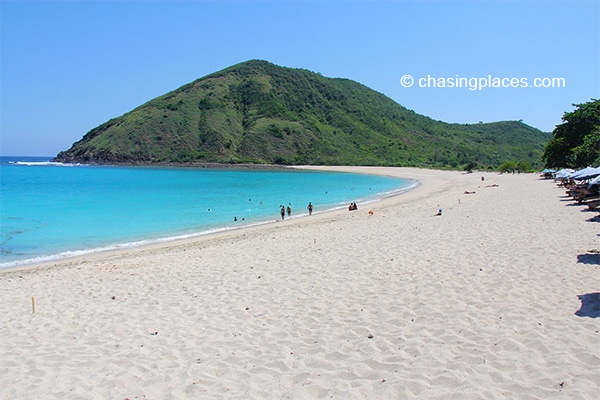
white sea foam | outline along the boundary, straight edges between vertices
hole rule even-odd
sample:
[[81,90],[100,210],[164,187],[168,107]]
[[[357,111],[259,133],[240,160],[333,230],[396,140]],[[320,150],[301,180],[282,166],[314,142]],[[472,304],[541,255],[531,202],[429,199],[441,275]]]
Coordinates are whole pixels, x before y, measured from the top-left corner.
[[[151,245],[195,238],[212,234],[268,224],[278,220],[270,220],[217,228],[196,232],[153,239],[135,241],[94,248],[66,251],[55,254],[38,256],[27,259],[17,260],[9,262],[0,263],[0,269],[7,269],[36,264],[51,262],[93,254],[136,248]],[[296,218],[309,215],[306,213],[291,217]],[[344,207],[338,207],[337,209]]]
[[44,161],[40,162],[36,161],[9,161],[8,164],[27,166],[51,166],[68,167],[81,166],[85,166],[88,164],[71,163],[67,163],[48,161]]
[[7,162],[23,167],[3,169],[3,185],[11,189],[3,194],[2,239],[0,251],[0,268],[8,268],[182,239],[277,221],[281,204],[293,204],[294,212],[291,219],[308,215],[304,206],[309,200],[316,205],[314,213],[345,209],[350,201],[362,205],[412,190],[418,183],[410,180],[399,188],[365,176],[331,173],[324,174],[301,172],[265,172],[121,168],[110,167],[90,168],[67,168],[59,171],[53,167],[75,167],[80,165],[58,163],[42,160],[14,159]]
[[[67,251],[56,254],[40,256],[28,259],[20,260],[4,263],[0,263],[0,269],[6,269],[67,259],[93,254],[136,248],[155,244],[166,243],[182,240],[191,239],[212,234],[263,225],[279,221],[277,219],[270,219],[261,221],[249,223],[244,223],[234,226],[227,226],[196,232],[154,239],[142,240],[117,244],[95,248]],[[419,181],[414,181],[410,186],[382,193],[376,197],[359,199],[361,204],[367,204],[376,202],[382,199],[402,194],[414,189],[420,185]],[[343,209],[347,206],[342,204],[327,209],[313,212],[313,214],[320,214]],[[292,219],[309,216],[308,213],[300,213],[288,218]]]

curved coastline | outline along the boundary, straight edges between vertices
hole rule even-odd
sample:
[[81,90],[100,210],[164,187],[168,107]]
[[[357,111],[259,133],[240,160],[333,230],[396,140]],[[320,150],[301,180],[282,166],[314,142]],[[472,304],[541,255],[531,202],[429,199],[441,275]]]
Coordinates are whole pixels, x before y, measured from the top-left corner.
[[355,212],[341,210],[179,241],[58,261],[0,274],[0,325],[3,329],[5,373],[0,374],[0,398],[59,398],[95,396],[99,398],[324,398],[446,398],[461,393],[502,400],[508,392],[517,397],[546,398],[556,396],[591,399],[600,391],[597,369],[600,356],[596,307],[589,303],[598,300],[598,228],[581,209],[564,201],[564,190],[536,175],[483,174],[398,168],[349,168],[349,172],[359,171],[411,177],[421,183],[415,190],[383,199]]
[[[142,250],[150,247],[175,245],[183,241],[192,241],[198,238],[224,234],[243,229],[250,229],[280,222],[278,219],[261,219],[251,223],[241,223],[235,226],[227,226],[178,235],[161,237],[153,239],[126,242],[108,246],[68,251],[29,259],[0,263],[0,273],[28,268],[34,268],[73,259],[83,259],[92,256],[130,251]],[[391,174],[379,174],[373,171],[365,172],[360,169],[353,171],[349,171],[344,167],[302,166],[283,167],[274,165],[260,165],[256,166],[243,164],[244,165],[219,165],[221,169],[273,170],[300,169],[318,171],[328,171],[382,175],[405,180],[412,183],[408,186],[386,192],[379,193],[366,199],[361,199],[361,204],[365,205],[375,203],[387,198],[401,195],[415,189],[420,185],[419,181]],[[47,162],[18,162],[24,165],[40,166],[54,165],[62,167],[74,166],[74,164],[59,163],[52,160]],[[169,165],[173,168],[215,168],[215,164],[193,164]],[[344,210],[347,206],[338,206],[313,212],[314,215]],[[163,165],[139,165],[130,163],[116,166],[147,167],[163,168]],[[308,212],[296,213],[286,221],[288,221],[308,216]],[[96,165],[94,164],[76,164],[77,166]]]

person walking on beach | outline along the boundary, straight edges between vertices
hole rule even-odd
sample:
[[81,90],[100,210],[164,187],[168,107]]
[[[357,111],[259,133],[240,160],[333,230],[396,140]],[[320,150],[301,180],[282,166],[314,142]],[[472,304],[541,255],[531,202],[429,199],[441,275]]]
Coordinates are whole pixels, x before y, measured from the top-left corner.
[[286,211],[284,206],[281,206],[281,212],[280,210],[281,216],[282,221],[283,221],[285,217],[285,213]]
[[311,214],[312,216],[313,206],[311,202],[310,203],[309,201],[307,208],[310,216]]

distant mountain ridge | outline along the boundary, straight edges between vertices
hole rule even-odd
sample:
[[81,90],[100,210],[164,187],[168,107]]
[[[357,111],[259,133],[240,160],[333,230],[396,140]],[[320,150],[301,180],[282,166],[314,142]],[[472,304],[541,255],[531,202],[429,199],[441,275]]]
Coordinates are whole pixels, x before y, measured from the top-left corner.
[[456,168],[468,163],[495,167],[507,160],[526,161],[538,166],[544,147],[551,135],[517,121],[510,121],[480,124],[450,124],[433,120],[405,108],[384,95],[352,80],[337,78],[328,78],[307,70],[282,67],[260,60],[250,60],[206,76],[150,101],[119,117],[112,119],[90,131],[70,148],[56,155],[56,161],[108,164],[197,163],[243,163],[297,165],[372,165]]

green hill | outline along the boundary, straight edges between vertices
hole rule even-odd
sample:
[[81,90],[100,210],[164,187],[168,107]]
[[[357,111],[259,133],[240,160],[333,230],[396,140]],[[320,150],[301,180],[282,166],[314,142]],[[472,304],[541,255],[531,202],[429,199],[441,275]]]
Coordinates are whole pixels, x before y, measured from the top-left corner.
[[327,78],[308,70],[280,67],[264,61],[251,60],[204,77],[146,103],[93,129],[69,149],[58,154],[56,160],[66,162],[101,163],[230,163],[417,166],[455,168],[472,162],[482,166],[497,166],[506,160],[527,161],[534,165],[540,165],[540,156],[550,135],[517,121],[511,121],[481,124],[450,124],[436,121],[407,109],[382,94],[352,80]]

